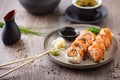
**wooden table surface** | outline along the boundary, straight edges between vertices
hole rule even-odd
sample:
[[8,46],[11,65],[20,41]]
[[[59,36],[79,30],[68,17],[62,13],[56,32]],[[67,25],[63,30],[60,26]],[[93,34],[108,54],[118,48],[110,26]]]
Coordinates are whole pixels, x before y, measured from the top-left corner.
[[[103,5],[107,7],[109,11],[109,15],[108,16],[105,20],[100,23],[94,25],[98,25],[102,27],[109,27],[115,35],[116,38],[118,42],[118,48],[115,54],[114,60],[113,60],[109,63],[101,67],[93,69],[85,70],[75,70],[62,67],[54,63],[48,59],[48,56],[45,56],[20,69],[8,75],[1,79],[0,80],[120,80],[120,54],[119,48],[120,50],[120,43],[119,45],[120,39],[120,9],[119,11],[120,0],[103,0]],[[36,16],[29,13],[21,6],[18,0],[0,0],[0,21],[3,21],[3,16],[8,12],[13,9],[15,9],[17,13],[16,12],[16,17],[15,19],[17,24],[25,27],[30,28],[41,33],[41,36],[29,35],[22,35],[21,39],[19,42],[12,46],[8,46],[10,47],[4,45],[0,39],[0,64],[2,64],[7,62],[24,58],[34,55],[39,54],[44,51],[43,43],[44,43],[45,36],[53,30],[60,27],[63,27],[69,24],[77,24],[72,22],[71,22],[64,16],[64,12],[67,7],[71,5],[71,0],[62,0],[59,6],[53,13],[43,16]],[[4,68],[0,68],[0,74],[4,73],[6,71],[15,67],[16,66],[20,65],[21,64],[17,64],[12,66]]]

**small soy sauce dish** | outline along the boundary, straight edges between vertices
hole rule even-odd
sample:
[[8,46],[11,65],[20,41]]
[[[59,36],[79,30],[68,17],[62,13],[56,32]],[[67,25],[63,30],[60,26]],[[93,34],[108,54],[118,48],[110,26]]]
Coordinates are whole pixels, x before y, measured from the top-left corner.
[[59,33],[59,35],[65,39],[65,40],[70,41],[70,42],[75,40],[75,39],[79,34],[79,33],[78,29],[76,29],[72,27],[64,27],[60,29],[58,33]]

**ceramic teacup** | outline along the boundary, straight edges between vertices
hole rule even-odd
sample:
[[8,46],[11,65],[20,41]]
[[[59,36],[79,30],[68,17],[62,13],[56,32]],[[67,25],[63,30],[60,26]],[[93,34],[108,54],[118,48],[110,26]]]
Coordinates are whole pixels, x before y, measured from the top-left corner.
[[101,14],[100,10],[99,10],[102,4],[102,0],[96,0],[97,4],[97,5],[90,7],[85,7],[77,5],[76,2],[79,0],[72,0],[72,4],[76,7],[77,10],[75,11],[78,11],[78,15],[80,16],[77,16],[83,20],[89,21],[94,20],[94,19],[99,17]]

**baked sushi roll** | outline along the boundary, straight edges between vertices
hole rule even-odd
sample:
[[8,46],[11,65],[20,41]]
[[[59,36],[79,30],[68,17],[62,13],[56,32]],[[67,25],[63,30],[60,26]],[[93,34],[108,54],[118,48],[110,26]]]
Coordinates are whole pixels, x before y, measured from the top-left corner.
[[97,35],[96,40],[100,43],[104,43],[106,51],[110,46],[111,45],[110,38],[108,36],[102,35]]
[[85,37],[78,36],[75,41],[78,41],[84,43],[86,46],[87,47],[91,45],[92,45],[93,40],[92,42],[89,38]]
[[93,45],[89,46],[88,51],[88,56],[95,62],[99,62],[103,59],[104,55],[104,54],[99,46],[96,42],[93,42]]
[[100,40],[95,39],[97,40],[95,40],[97,47],[98,45],[104,55],[106,53],[106,49],[104,43],[99,41]]
[[87,51],[87,47],[83,42],[79,41],[76,41],[72,43],[71,46],[79,47],[85,54]]
[[94,41],[96,39],[96,35],[92,32],[87,30],[85,30],[81,32],[80,36],[84,38],[86,38],[92,41]]
[[109,28],[103,28],[101,29],[99,34],[102,35],[109,37],[110,41],[111,44],[112,41],[112,37],[113,39],[112,34],[112,33]]
[[75,63],[76,63],[76,64],[81,62],[81,61],[83,58],[84,54],[82,50],[77,46],[71,46],[71,47],[67,49],[66,54],[66,58],[70,61],[68,62]]

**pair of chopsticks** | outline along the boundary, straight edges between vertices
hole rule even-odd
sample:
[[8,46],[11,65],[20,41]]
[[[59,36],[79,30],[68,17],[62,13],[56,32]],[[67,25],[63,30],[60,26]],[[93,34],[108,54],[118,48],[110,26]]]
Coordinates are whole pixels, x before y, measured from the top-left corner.
[[[41,54],[30,57],[22,59],[15,61],[4,64],[0,65],[0,68],[3,67],[14,64],[20,62],[27,60],[29,60],[24,63],[14,68],[9,70],[9,71],[6,72],[1,75],[0,74],[0,78],[1,78],[13,72],[14,71],[19,69],[31,62],[49,53],[54,49],[49,49],[51,50],[48,50],[45,52]],[[56,51],[62,50],[63,49],[60,49]]]

